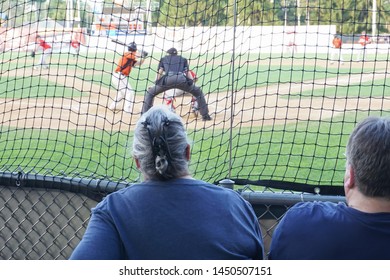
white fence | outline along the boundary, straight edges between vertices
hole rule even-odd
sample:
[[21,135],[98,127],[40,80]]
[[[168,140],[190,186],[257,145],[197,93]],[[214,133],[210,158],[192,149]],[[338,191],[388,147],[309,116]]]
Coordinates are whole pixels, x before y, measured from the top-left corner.
[[[288,45],[293,43],[296,47],[295,53],[316,54],[323,54],[328,53],[336,29],[335,25],[311,26],[249,26],[227,27],[163,27],[153,28],[146,34],[137,33],[124,35],[113,35],[101,34],[91,35],[83,34],[86,42],[81,47],[81,52],[89,52],[87,53],[114,51],[120,53],[124,51],[124,46],[114,43],[111,39],[118,39],[128,44],[134,41],[143,49],[151,53],[161,53],[172,47],[176,47],[179,51],[187,53],[191,52],[203,54],[212,53],[230,53],[234,50],[238,53],[250,53],[279,54],[287,51]],[[9,30],[1,33],[2,37],[1,45],[5,51],[14,51],[27,48],[29,34],[24,30]],[[368,53],[389,53],[389,44],[370,44],[368,48]],[[355,44],[343,44],[343,50],[344,54],[356,53],[360,46],[355,41]],[[69,52],[69,44],[65,45],[60,52]]]
[[[172,47],[176,47],[179,51],[187,53],[191,52],[204,54],[211,53],[230,53],[234,50],[238,53],[250,53],[279,54],[287,51],[286,49],[291,42],[296,45],[295,53],[321,54],[328,53],[332,43],[333,36],[336,32],[336,25],[321,25],[319,26],[240,26],[235,28],[231,27],[178,27],[166,28],[162,27],[154,28],[146,35],[132,34],[125,36],[109,36],[105,35],[93,36],[88,37],[88,47],[90,53],[94,49],[97,51],[110,51],[123,52],[124,47],[113,42],[111,39],[117,39],[126,43],[135,42],[150,53],[154,52],[161,53]],[[389,52],[389,44],[372,44],[368,46],[368,53],[380,52],[385,53]],[[359,46],[356,41],[355,44],[343,44],[343,52],[346,54],[357,53]]]

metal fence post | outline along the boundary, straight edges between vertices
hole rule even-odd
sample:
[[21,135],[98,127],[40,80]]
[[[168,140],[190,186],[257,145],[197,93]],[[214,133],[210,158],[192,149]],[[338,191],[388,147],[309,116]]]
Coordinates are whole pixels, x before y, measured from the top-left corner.
[[228,188],[233,190],[234,188],[234,183],[236,183],[232,180],[228,179],[224,179],[220,181],[219,180],[219,184],[223,187]]

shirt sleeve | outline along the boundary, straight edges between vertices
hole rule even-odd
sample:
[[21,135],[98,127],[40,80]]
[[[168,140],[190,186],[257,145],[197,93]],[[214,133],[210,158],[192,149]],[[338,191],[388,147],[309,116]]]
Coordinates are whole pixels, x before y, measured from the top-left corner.
[[164,58],[162,58],[159,63],[157,71],[158,70],[162,69],[165,70],[164,67]]
[[124,250],[121,244],[120,237],[108,214],[104,211],[94,209],[86,231],[82,239],[70,257],[71,260],[117,260],[124,259]]
[[302,224],[302,220],[305,220],[305,211],[301,211],[305,208],[305,203],[298,203],[289,209],[278,224],[274,231],[272,235],[272,239],[268,259],[271,260],[283,260],[290,259],[291,255],[294,255],[294,252],[298,252],[299,250],[303,250],[303,248],[299,248],[300,240],[305,237],[295,230],[304,227]]
[[184,58],[184,67],[183,72],[187,72],[189,69],[189,67],[187,59]]

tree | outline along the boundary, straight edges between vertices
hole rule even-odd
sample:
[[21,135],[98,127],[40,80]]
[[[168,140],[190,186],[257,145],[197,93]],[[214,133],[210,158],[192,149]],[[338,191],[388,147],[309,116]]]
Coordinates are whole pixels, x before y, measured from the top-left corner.
[[162,0],[159,5],[158,16],[157,20],[159,25],[166,26],[188,26],[211,25],[222,25],[226,24],[227,16],[226,14],[228,6],[225,0],[219,1],[208,1],[210,0],[202,1],[180,0]]
[[48,9],[48,17],[58,21],[64,21],[66,18],[66,1],[62,0],[52,0],[49,2]]
[[240,0],[237,5],[238,7],[239,25],[275,25],[275,18],[274,14],[275,8],[269,0],[252,1],[250,0]]
[[35,7],[36,13],[36,20],[38,21],[42,19],[47,18],[47,11],[46,0],[30,0],[34,7]]
[[389,33],[390,31],[390,0],[377,0],[378,8],[378,31],[380,32]]

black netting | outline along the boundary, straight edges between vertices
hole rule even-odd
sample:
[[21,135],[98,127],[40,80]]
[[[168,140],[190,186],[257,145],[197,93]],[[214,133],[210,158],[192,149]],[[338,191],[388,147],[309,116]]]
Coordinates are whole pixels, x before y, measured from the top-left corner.
[[[270,188],[284,194],[290,190],[326,195],[343,195],[344,151],[348,136],[357,122],[369,115],[389,115],[390,6],[388,1],[267,0],[253,1],[189,1],[183,0],[149,1],[29,1],[9,0],[0,2],[0,185],[7,186],[0,189],[0,259],[61,259],[66,257],[81,237],[89,216],[89,209],[108,192],[140,180],[140,175],[132,159],[131,148],[134,125],[139,118],[147,89],[155,83],[160,58],[173,46],[188,60],[190,69],[196,73],[196,84],[204,92],[212,120],[203,121],[190,94],[166,93],[155,96],[153,104],[165,104],[182,117],[192,144],[191,169],[194,177],[216,183],[225,178],[233,179],[237,185],[251,185],[256,192]],[[128,81],[135,94],[120,100],[114,73],[120,58],[133,41],[137,44],[139,54],[145,50],[148,54],[144,63],[131,71]],[[283,211],[291,205],[263,201],[256,208],[267,239],[272,236],[272,231]],[[341,41],[341,45],[335,41],[335,34]]]
[[[338,187],[342,185],[344,162],[343,152],[347,137],[358,120],[368,115],[387,115],[389,83],[388,74],[390,9],[385,1],[378,1],[376,9],[370,2],[352,1],[235,1],[189,2],[184,0],[166,1],[18,1],[1,1],[0,18],[1,73],[0,82],[0,169],[5,172],[20,172],[117,181],[136,182],[140,176],[131,158],[132,128],[139,117],[147,88],[154,84],[159,60],[171,46],[188,59],[190,67],[198,77],[197,84],[205,94],[212,120],[206,122],[192,113],[193,105],[190,95],[178,96],[173,100],[176,112],[182,116],[193,144],[191,167],[195,177],[212,182],[229,177],[248,183],[273,181]],[[136,94],[129,108],[122,99],[113,110],[113,102],[118,96],[112,77],[120,57],[127,48],[119,43],[136,42],[139,51],[147,51],[148,55],[143,65],[131,71],[129,82]],[[43,48],[37,48],[40,39],[52,47],[42,62]],[[168,102],[169,93],[157,95],[153,104]],[[342,41],[341,52],[332,45],[333,35],[338,35]],[[365,31],[371,42],[363,48],[358,41]]]

